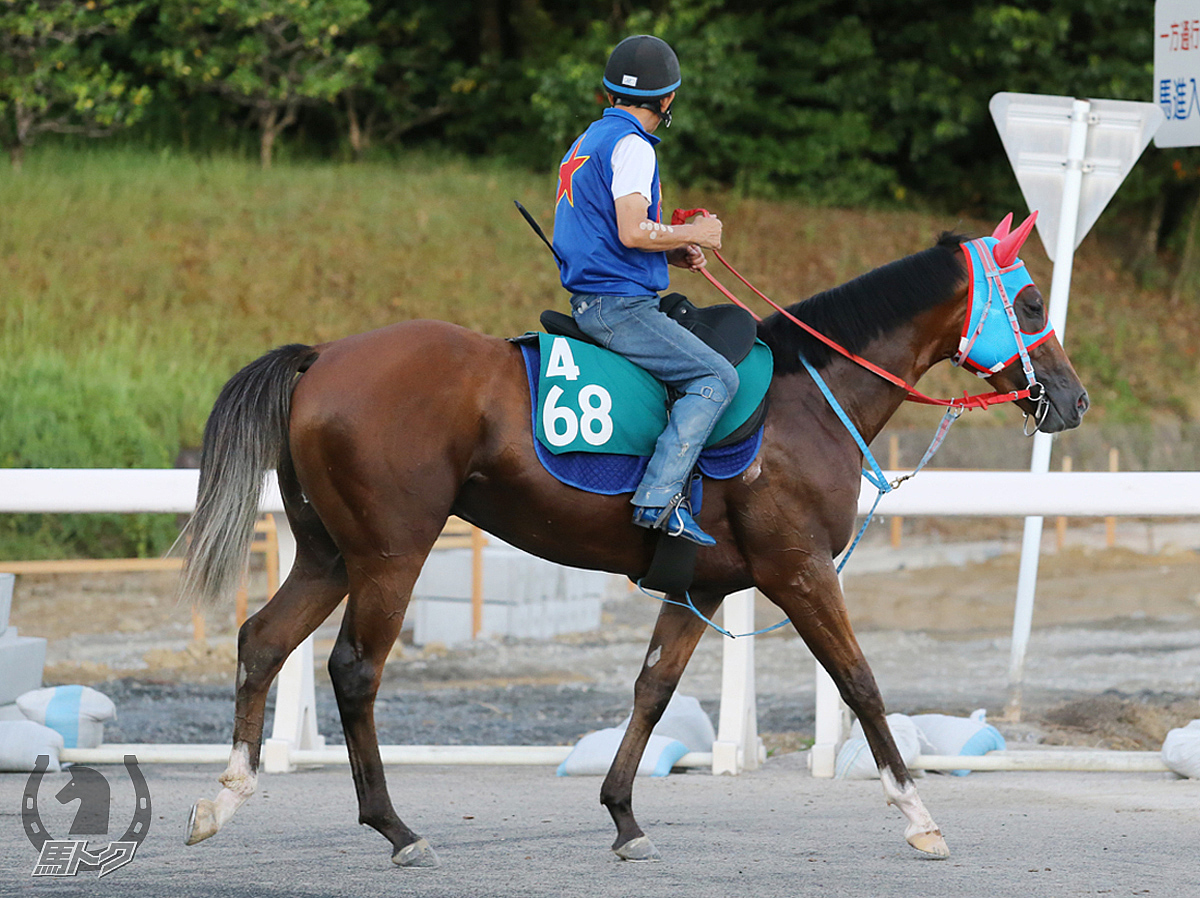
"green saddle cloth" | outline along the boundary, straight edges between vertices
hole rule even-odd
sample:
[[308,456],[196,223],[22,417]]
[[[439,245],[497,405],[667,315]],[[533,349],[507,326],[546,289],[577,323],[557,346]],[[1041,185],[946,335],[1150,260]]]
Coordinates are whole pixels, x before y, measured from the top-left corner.
[[[668,394],[664,385],[650,374],[623,357],[595,345],[562,336],[539,333],[540,366],[535,414],[538,440],[553,453],[584,452],[652,456],[656,442],[667,425]],[[737,366],[740,389],[717,423],[706,445],[713,446],[735,432],[758,408],[770,385],[774,363],[769,347],[757,340],[747,357]]]

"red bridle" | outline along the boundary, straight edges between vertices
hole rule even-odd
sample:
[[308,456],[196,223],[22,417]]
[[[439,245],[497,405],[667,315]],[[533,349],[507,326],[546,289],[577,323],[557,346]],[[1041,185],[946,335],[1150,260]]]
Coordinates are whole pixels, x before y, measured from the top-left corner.
[[[901,378],[848,350],[797,318],[758,289],[743,276],[717,250],[711,250],[717,259],[743,284],[782,315],[808,333],[848,359],[906,392],[906,400],[929,405],[965,410],[975,408],[986,408],[993,404],[1015,401],[1031,397],[1031,387],[1014,391],[969,395],[966,390],[961,398],[942,399],[929,396],[916,389]],[[707,269],[703,268],[701,272],[713,286],[734,303],[748,312],[758,321],[763,320],[717,280]],[[707,209],[697,208],[688,210],[676,209],[672,216],[671,225],[683,224],[695,214],[710,215]]]

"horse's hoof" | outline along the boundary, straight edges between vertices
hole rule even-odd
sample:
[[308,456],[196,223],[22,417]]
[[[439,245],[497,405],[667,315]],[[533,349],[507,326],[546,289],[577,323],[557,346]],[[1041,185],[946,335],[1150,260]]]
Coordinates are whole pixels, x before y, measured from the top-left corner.
[[661,855],[648,836],[643,835],[630,840],[622,845],[614,848],[614,852],[623,860],[630,861],[652,861],[661,860]]
[[188,824],[188,834],[184,845],[194,845],[216,834],[219,828],[216,817],[214,802],[208,799],[200,799],[192,806]]
[[949,848],[939,830],[934,830],[930,832],[916,833],[906,838],[909,844],[916,849],[933,858],[944,859],[950,856]]
[[439,867],[439,861],[436,854],[428,843],[426,839],[422,838],[401,848],[392,855],[392,863],[404,867]]

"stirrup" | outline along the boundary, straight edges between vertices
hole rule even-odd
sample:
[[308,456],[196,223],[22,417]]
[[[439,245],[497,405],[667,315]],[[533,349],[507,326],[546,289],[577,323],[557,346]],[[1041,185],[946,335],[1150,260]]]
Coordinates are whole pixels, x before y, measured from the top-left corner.
[[636,507],[633,517],[633,524],[650,529],[661,529],[671,538],[681,538],[705,547],[710,547],[716,545],[716,540],[701,529],[691,514],[682,495],[676,495],[667,506],[659,508],[640,506]]

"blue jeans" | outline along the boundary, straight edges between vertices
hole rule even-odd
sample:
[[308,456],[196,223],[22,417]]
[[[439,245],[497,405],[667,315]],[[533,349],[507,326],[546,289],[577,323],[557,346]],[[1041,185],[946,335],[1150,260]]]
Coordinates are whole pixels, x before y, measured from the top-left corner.
[[711,431],[737,391],[739,380],[735,369],[724,357],[658,309],[658,295],[624,296],[573,295],[571,299],[573,317],[581,329],[604,347],[619,354],[682,393],[671,408],[667,427],[658,439],[645,474],[631,501],[634,505],[657,508],[666,506],[683,488]]

